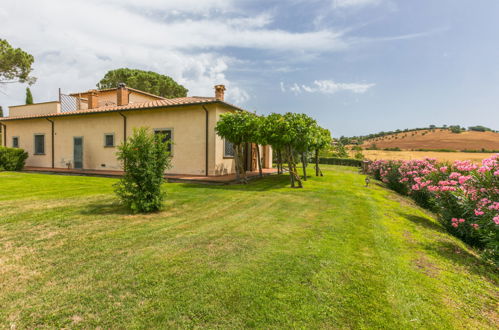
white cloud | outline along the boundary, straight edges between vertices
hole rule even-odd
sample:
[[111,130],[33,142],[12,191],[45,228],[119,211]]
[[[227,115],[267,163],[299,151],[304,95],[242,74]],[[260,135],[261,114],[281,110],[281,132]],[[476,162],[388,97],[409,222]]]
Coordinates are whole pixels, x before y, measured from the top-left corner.
[[299,85],[295,83],[290,87],[289,86],[289,90],[295,94],[299,94],[301,93],[301,89]]
[[[358,94],[362,94],[366,92],[376,84],[372,83],[338,83],[331,80],[315,80],[311,86],[302,84],[300,87],[297,83],[295,83],[289,87],[289,90],[296,94],[303,92],[311,93],[334,94],[341,91],[345,91],[352,92]],[[284,83],[281,82],[281,91],[286,92],[285,88]]]
[[368,6],[377,5],[382,2],[380,1],[382,0],[333,0],[333,7],[338,8],[344,8],[361,7]]
[[[244,14],[233,1],[215,0],[185,0],[181,2],[170,0],[112,0],[104,2],[95,0],[55,1],[18,0],[2,2],[0,6],[0,28],[3,37],[16,47],[20,47],[35,56],[34,75],[39,79],[32,89],[37,102],[56,99],[58,87],[62,87],[66,93],[93,88],[106,71],[121,67],[126,67],[150,70],[169,75],[187,87],[192,95],[213,95],[213,84],[226,83],[228,99],[233,102],[245,102],[251,98],[245,87],[227,78],[226,72],[239,59],[222,55],[226,47],[255,49],[276,53],[298,53],[303,57],[308,53],[340,50],[349,47],[341,32],[326,29],[304,32],[294,32],[269,27],[274,17],[268,12],[253,14]],[[4,106],[23,103],[24,98],[24,86],[10,85],[5,87],[6,97],[0,95],[0,103]]]

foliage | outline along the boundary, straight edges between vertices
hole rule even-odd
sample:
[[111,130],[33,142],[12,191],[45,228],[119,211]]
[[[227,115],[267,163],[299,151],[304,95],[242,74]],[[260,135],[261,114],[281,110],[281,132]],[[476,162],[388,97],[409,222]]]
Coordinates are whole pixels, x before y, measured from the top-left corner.
[[348,153],[345,147],[341,142],[337,142],[337,143],[333,145],[333,150],[332,154],[333,158],[348,158]]
[[168,98],[185,97],[187,94],[188,90],[183,86],[174,81],[171,77],[150,71],[145,71],[136,69],[120,68],[121,69],[109,70],[96,86],[100,89],[113,88],[117,87],[119,83],[125,83],[127,86],[156,95]]
[[240,111],[236,112],[231,112],[222,114],[215,128],[216,133],[221,137],[233,143],[235,153],[236,173],[238,180],[244,183],[247,183],[246,175],[243,162],[244,160],[244,144],[255,138],[254,131],[257,127],[258,121],[255,119],[256,115],[245,111]]
[[16,82],[32,84],[36,81],[35,77],[30,76],[32,69],[32,65],[34,61],[34,57],[19,48],[14,48],[9,44],[7,40],[0,39],[0,83],[7,83]]
[[322,157],[320,158],[319,159],[319,163],[322,164],[336,165],[347,166],[361,167],[362,165],[362,161],[357,159],[347,158],[340,158],[326,157]]
[[26,96],[25,103],[26,105],[33,104],[33,97],[31,91],[29,87],[27,87],[26,90]]
[[476,126],[474,126],[468,127],[468,130],[473,131],[485,132],[486,131],[491,131],[493,130],[489,128],[484,126],[478,125]]
[[[483,161],[481,167],[468,161],[457,161],[452,164],[439,164],[433,159],[402,161],[377,161],[372,163],[369,168],[372,175],[376,178],[386,182],[389,187],[403,194],[408,194],[420,205],[439,213],[442,224],[452,233],[466,242],[482,249],[485,256],[489,257],[492,261],[499,265],[499,153]],[[404,187],[395,185],[396,180]],[[394,164],[398,164],[396,172]]]
[[139,213],[153,212],[161,209],[165,195],[161,188],[164,178],[164,171],[170,167],[170,155],[168,151],[168,147],[169,141],[163,142],[164,136],[157,134],[156,135],[145,128],[134,129],[133,135],[118,147],[117,157],[122,162],[125,173],[123,177],[116,185],[116,193],[121,203],[134,213],[141,212]]
[[449,128],[452,133],[454,133],[458,134],[462,132],[462,130],[460,126],[458,125],[451,125]]
[[23,149],[2,147],[0,145],[0,170],[13,171],[18,171],[23,169],[25,164],[25,160],[28,158],[28,154]]
[[354,146],[353,148],[352,146],[352,151],[355,151],[354,158],[358,160],[363,160],[365,158],[363,153],[362,150],[363,150],[362,147],[358,146]]

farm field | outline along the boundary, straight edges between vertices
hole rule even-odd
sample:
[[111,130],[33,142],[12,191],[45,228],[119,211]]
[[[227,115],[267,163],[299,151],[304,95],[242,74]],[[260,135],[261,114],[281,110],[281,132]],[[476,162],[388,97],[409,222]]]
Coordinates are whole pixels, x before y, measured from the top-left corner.
[[[363,150],[362,152],[367,159],[372,160],[403,160],[422,159],[426,157],[435,158],[440,161],[445,162],[445,161],[452,162],[459,160],[469,160],[479,164],[484,159],[488,158],[495,154],[491,153],[476,153],[454,152],[445,152],[423,151],[396,151],[374,150]],[[351,158],[355,153],[350,151]]]
[[364,187],[364,179],[355,168],[324,166],[325,177],[310,177],[302,190],[288,188],[288,176],[272,176],[246,185],[218,186],[183,184],[164,184],[168,196],[164,211],[147,215],[128,215],[116,202],[111,188],[116,179],[0,172],[0,328],[189,328],[198,327],[221,328],[410,328],[498,328],[498,274],[462,242],[446,233],[431,215],[418,208],[408,199],[399,196],[374,183],[368,188]]
[[439,129],[432,130],[422,130],[411,132],[402,132],[373,139],[367,140],[362,145],[363,148],[368,148],[374,144],[380,149],[397,147],[403,150],[432,149],[447,149],[459,151],[466,150],[480,150],[483,148],[487,150],[499,150],[499,133],[491,132],[466,131],[458,134],[453,133],[449,130]]

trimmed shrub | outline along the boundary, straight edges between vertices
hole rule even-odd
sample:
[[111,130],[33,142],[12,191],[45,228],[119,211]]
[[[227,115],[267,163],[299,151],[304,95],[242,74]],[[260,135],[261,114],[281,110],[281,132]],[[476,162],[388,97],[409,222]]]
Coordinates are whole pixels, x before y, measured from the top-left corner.
[[166,169],[170,167],[171,161],[170,154],[168,151],[169,142],[164,135],[151,133],[147,128],[134,129],[133,135],[127,139],[128,140],[118,147],[117,157],[122,162],[125,173],[123,177],[115,186],[115,191],[121,203],[127,207],[132,213],[141,213],[154,212],[161,209],[165,195],[161,188],[164,178],[164,173]]
[[348,166],[361,167],[363,162],[362,160],[346,158],[335,158],[331,157],[325,158],[326,157],[322,157],[319,159],[319,163],[322,164],[337,165]]
[[0,147],[0,170],[14,171],[18,171],[23,169],[25,164],[25,160],[28,158],[28,154],[23,149],[15,148]]

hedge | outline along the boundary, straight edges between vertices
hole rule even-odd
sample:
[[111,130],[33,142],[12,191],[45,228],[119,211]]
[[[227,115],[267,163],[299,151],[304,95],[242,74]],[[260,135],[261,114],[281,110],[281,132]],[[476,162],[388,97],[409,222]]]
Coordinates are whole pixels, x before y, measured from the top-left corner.
[[319,158],[319,163],[321,164],[338,165],[347,166],[362,167],[363,160],[362,162],[362,160],[346,158],[321,158],[323,157]]
[[18,171],[23,169],[25,162],[29,155],[23,149],[15,148],[0,147],[0,170],[14,171]]

